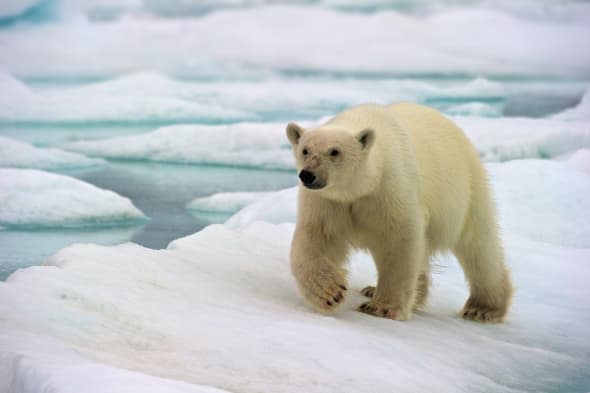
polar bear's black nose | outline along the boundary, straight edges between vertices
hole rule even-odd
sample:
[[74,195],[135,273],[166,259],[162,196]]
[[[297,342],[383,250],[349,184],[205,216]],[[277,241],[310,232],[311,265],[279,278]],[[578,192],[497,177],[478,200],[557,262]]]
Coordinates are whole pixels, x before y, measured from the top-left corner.
[[308,185],[314,182],[316,178],[316,176],[311,172],[306,170],[302,170],[299,174],[299,177],[304,184]]

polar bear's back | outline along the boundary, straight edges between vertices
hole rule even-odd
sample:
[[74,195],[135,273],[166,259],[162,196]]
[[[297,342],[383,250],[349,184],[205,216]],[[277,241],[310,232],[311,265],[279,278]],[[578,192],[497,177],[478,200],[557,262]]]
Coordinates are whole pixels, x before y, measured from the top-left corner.
[[478,153],[463,132],[450,120],[436,110],[421,105],[409,103],[401,103],[388,106],[401,129],[407,130],[416,159],[421,191],[421,202],[427,213],[429,232],[437,235],[438,239],[431,239],[435,248],[443,248],[452,243],[459,237],[470,208],[474,193],[485,193],[483,200],[487,200],[487,176],[479,160]]
[[[395,178],[395,184],[385,185],[395,193],[411,188],[419,195],[420,203],[425,216],[430,243],[434,249],[448,249],[460,236],[468,217],[475,219],[492,216],[493,209],[488,184],[487,175],[480,161],[476,150],[459,127],[439,112],[429,107],[411,103],[399,103],[390,105],[365,104],[354,107],[342,112],[326,123],[326,126],[335,126],[354,133],[366,128],[372,128],[377,132],[376,150],[372,155],[372,159],[384,162],[384,170],[395,174],[384,178]],[[477,200],[477,206],[472,203]]]

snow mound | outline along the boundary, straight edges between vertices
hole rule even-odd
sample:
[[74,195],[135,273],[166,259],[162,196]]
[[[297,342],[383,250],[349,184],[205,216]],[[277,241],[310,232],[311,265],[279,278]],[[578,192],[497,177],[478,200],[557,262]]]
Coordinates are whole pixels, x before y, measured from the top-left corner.
[[30,90],[19,81],[7,75],[0,78],[0,86],[6,85],[17,94],[18,101],[14,101],[9,95],[0,98],[0,121],[11,122],[82,122],[86,124],[96,122],[174,122],[199,120],[204,122],[246,120],[254,116],[250,113],[223,107],[204,100],[195,100],[193,96],[185,92],[187,85],[157,73],[143,72],[124,76],[111,80],[67,88],[48,88],[34,90]]
[[585,121],[574,121],[568,122],[551,119],[505,118],[494,119],[471,117],[453,117],[452,119],[460,126],[476,147],[484,161],[505,161],[526,158],[552,158],[581,148],[590,147],[590,124]]
[[68,149],[92,156],[111,158],[187,163],[192,163],[288,169],[293,167],[292,153],[285,135],[285,124],[261,123],[241,123],[237,124],[213,126],[201,125],[183,125],[163,127],[151,133],[93,141],[83,141],[67,144]]
[[[491,326],[463,321],[455,315],[467,295],[462,273],[451,259],[440,260],[450,268],[436,277],[430,307],[405,323],[376,318],[354,311],[363,298],[358,291],[376,278],[372,264],[365,255],[355,255],[351,265],[351,292],[335,316],[323,316],[312,311],[302,302],[290,272],[287,253],[293,226],[258,223],[238,231],[215,224],[196,234],[173,242],[167,250],[155,251],[131,244],[117,246],[75,245],[62,250],[43,266],[20,270],[0,285],[0,315],[5,331],[19,331],[2,339],[0,370],[10,370],[12,380],[25,380],[34,385],[43,373],[57,374],[54,392],[71,392],[61,385],[71,380],[81,383],[78,367],[80,357],[68,348],[103,363],[108,376],[117,367],[130,384],[150,384],[154,376],[241,392],[279,391],[284,392],[360,392],[423,391],[471,392],[475,389],[488,392],[581,391],[590,379],[586,365],[590,359],[590,342],[587,328],[590,290],[586,283],[590,251],[565,248],[508,237],[507,250],[514,277],[519,289],[507,324]],[[50,340],[60,340],[66,349],[57,352],[46,349]],[[31,334],[39,336],[33,349],[21,346]],[[109,388],[101,384],[92,392],[107,392]],[[87,371],[88,363],[82,362],[82,372],[102,371],[98,369]],[[543,315],[543,324],[538,323],[538,315]],[[552,302],[539,302],[539,297]]]
[[567,109],[553,116],[551,118],[562,120],[590,120],[590,90],[588,90],[583,96],[581,100],[578,105],[573,108]]
[[238,229],[246,227],[257,221],[262,221],[275,224],[288,223],[293,223],[296,221],[297,201],[297,187],[292,187],[280,191],[268,193],[266,196],[250,204],[229,218],[225,223],[228,227]]
[[70,177],[36,170],[14,169],[0,169],[0,225],[7,227],[39,228],[46,227],[72,227],[106,225],[119,225],[123,223],[131,223],[144,220],[146,216],[134,206],[130,200],[111,191],[100,189],[92,185]]
[[[370,101],[388,102],[403,100],[421,101],[429,97],[437,97],[443,101],[459,98],[463,100],[478,100],[494,99],[508,91],[504,84],[480,78],[464,81],[430,83],[412,80],[384,80],[377,83],[373,80],[360,80],[352,81],[307,79],[302,77],[292,78],[278,78],[267,74],[264,80],[247,78],[243,80],[177,80],[156,72],[140,72],[125,75],[118,78],[79,86],[30,88],[10,75],[0,73],[0,85],[6,93],[5,100],[0,95],[0,120],[13,122],[32,121],[40,122],[111,121],[161,121],[176,122],[194,120],[207,123],[224,121],[249,120],[260,118],[280,118],[292,115],[294,110],[309,117],[317,117],[348,106]],[[467,108],[460,113],[485,113],[481,110]],[[83,106],[74,104],[78,102],[85,102]]]
[[60,170],[100,165],[106,163],[101,159],[92,159],[76,153],[67,152],[53,148],[39,148],[27,143],[0,136],[0,167],[27,168],[33,168],[51,170]]
[[570,169],[561,163],[545,160],[517,160],[498,164],[488,164],[488,168],[499,207],[501,225],[506,232],[513,232],[534,240],[566,246],[590,248],[590,197],[590,176]]
[[194,199],[187,204],[187,208],[191,210],[222,213],[234,213],[270,194],[269,192],[225,192],[221,193],[217,193],[206,197],[202,197]]
[[580,149],[575,152],[567,157],[563,162],[567,166],[575,169],[590,175],[590,149]]
[[[255,167],[282,169],[294,169],[294,160],[284,132],[286,123],[238,123],[229,125],[180,125],[163,127],[150,133],[99,140],[80,141],[65,145],[67,149],[91,156],[124,159]],[[590,147],[590,126],[587,122],[546,119],[506,118],[493,119],[474,117],[451,117],[465,132],[477,148],[484,161],[504,161],[523,158],[550,158],[586,147]]]

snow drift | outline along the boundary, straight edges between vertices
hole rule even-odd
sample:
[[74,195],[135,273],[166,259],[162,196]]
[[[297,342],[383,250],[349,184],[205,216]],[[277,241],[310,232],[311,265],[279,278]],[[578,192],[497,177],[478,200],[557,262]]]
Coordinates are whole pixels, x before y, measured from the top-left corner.
[[0,169],[0,225],[8,227],[33,227],[37,228],[48,227],[74,227],[102,225],[117,225],[140,222],[147,218],[129,200],[111,191],[101,189],[72,177],[35,170],[25,169]]
[[53,148],[39,148],[27,143],[0,136],[0,167],[23,168],[31,168],[51,170],[62,170],[87,167],[105,164],[104,160],[100,159],[91,159],[80,154],[68,152]]

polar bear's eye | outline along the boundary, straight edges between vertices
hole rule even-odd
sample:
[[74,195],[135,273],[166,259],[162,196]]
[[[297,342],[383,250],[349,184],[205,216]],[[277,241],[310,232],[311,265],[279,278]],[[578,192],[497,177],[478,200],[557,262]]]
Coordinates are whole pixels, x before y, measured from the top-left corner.
[[308,153],[308,151],[305,147],[302,151],[303,156],[304,155],[307,155]]
[[332,149],[330,152],[330,156],[335,157],[339,155],[340,154],[339,150],[335,149]]

